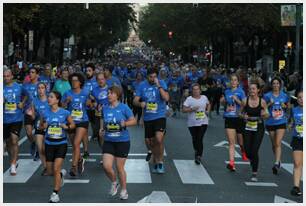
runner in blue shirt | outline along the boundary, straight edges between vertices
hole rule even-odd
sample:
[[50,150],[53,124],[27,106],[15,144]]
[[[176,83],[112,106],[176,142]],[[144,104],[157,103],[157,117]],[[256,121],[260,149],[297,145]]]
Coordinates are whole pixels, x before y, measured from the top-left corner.
[[[133,98],[136,96],[136,92],[138,89],[141,83],[142,81],[143,83],[143,74],[140,72],[139,71],[136,75],[136,80],[132,82],[132,88]],[[136,118],[136,114],[137,116],[137,124],[138,126],[141,122],[140,121],[142,117],[143,111],[144,110],[140,107],[133,105],[133,113]]]
[[83,174],[85,159],[81,157],[80,148],[81,141],[83,140],[85,135],[88,135],[88,117],[86,111],[86,106],[90,106],[91,102],[89,98],[89,94],[87,90],[82,90],[85,80],[81,73],[74,73],[69,76],[69,81],[72,86],[72,90],[67,91],[64,95],[62,101],[64,107],[67,107],[67,110],[71,112],[72,118],[76,125],[76,129],[71,132],[70,137],[73,147],[73,155],[72,166],[69,174],[73,177],[77,175],[77,168],[79,173],[79,174]]
[[25,104],[26,98],[24,98],[24,94],[21,85],[13,81],[13,75],[11,69],[6,69],[8,70],[4,70],[3,75],[4,82],[3,89],[3,140],[5,141],[7,149],[10,159],[10,174],[15,175],[17,174],[16,170],[17,166],[18,150],[18,140],[22,126],[22,111]]
[[35,154],[35,150],[36,148],[33,134],[32,133],[33,127],[35,122],[31,115],[29,115],[33,113],[31,105],[32,105],[33,98],[37,96],[38,73],[38,69],[35,67],[34,67],[29,70],[30,75],[30,82],[28,83],[24,83],[23,86],[24,93],[26,94],[27,98],[26,104],[24,110],[25,111],[24,118],[24,123],[27,136],[31,144],[30,145],[30,153],[33,157]]
[[[98,85],[94,74],[95,72],[95,65],[91,63],[89,63],[86,67],[86,75],[87,79],[85,82],[83,90],[87,90],[88,93],[91,93],[96,86]],[[87,106],[86,108],[89,121],[93,132],[96,127],[95,120],[95,110],[93,107],[89,107]],[[84,151],[83,156],[84,159],[87,159],[89,156],[88,148],[88,144],[89,140],[88,139],[88,135],[85,135],[85,136],[82,142],[83,144]],[[91,136],[93,137],[93,133]]]
[[[164,173],[165,171],[163,162],[164,144],[164,138],[166,127],[166,102],[169,101],[169,95],[167,91],[167,85],[162,81],[158,80],[157,76],[158,71],[154,68],[148,70],[147,76],[147,80],[143,81],[136,92],[136,95],[134,99],[134,104],[144,109],[145,140],[146,145],[148,149],[148,154],[146,159],[149,160],[151,155],[150,151],[154,151],[154,162],[155,164],[153,170],[154,173]],[[139,100],[142,99],[142,101]]]
[[54,175],[54,188],[52,193],[50,196],[49,202],[56,203],[60,201],[58,193],[60,189],[64,182],[64,177],[67,171],[62,168],[67,151],[67,130],[75,129],[75,124],[71,116],[69,111],[59,107],[61,96],[59,92],[54,91],[49,94],[48,98],[48,102],[49,106],[41,116],[39,130],[46,130],[45,137],[45,145],[46,167],[46,175]]
[[281,91],[281,80],[276,77],[271,80],[272,91],[264,94],[264,98],[267,103],[270,117],[265,121],[267,131],[268,130],[272,145],[273,151],[275,158],[275,162],[272,168],[273,174],[277,174],[281,166],[281,147],[282,143],[281,142],[285,134],[287,123],[287,116],[286,112],[290,112],[286,109],[290,107],[290,101],[288,95]]
[[51,77],[51,72],[52,68],[51,64],[46,64],[44,68],[44,73],[40,75],[38,81],[46,84],[47,88],[47,93],[49,93],[53,88],[55,81],[55,79]]
[[229,144],[229,164],[227,164],[227,168],[231,171],[236,171],[234,158],[236,137],[237,136],[243,158],[243,160],[247,160],[246,154],[243,148],[243,135],[242,137],[243,129],[243,120],[239,116],[241,107],[246,98],[244,91],[240,88],[238,88],[239,82],[238,76],[236,74],[232,74],[230,79],[231,79],[231,89],[226,89],[220,100],[220,102],[224,105],[225,109],[224,115],[225,123],[225,129]]
[[128,195],[126,187],[126,181],[127,177],[126,172],[124,168],[126,160],[128,156],[130,148],[130,136],[127,127],[136,125],[136,121],[130,108],[125,104],[118,102],[121,97],[122,91],[120,87],[116,86],[109,87],[108,97],[109,105],[105,107],[103,107],[100,128],[100,132],[101,136],[104,136],[105,141],[103,145],[103,166],[106,173],[108,177],[111,181],[111,188],[109,194],[114,197],[117,193],[118,185],[115,171],[113,169],[115,159],[116,161],[116,168],[119,175],[120,185],[121,186],[120,199],[124,200],[128,199]]
[[181,100],[183,89],[184,84],[184,80],[182,76],[181,77],[180,72],[177,68],[177,70],[175,70],[171,76],[170,76],[168,85],[169,89],[170,101],[173,112],[173,116],[176,116],[176,111],[180,111]]
[[297,94],[297,100],[298,106],[292,109],[290,121],[292,122],[291,127],[293,131],[292,134],[292,138],[291,145],[293,152],[293,160],[294,164],[293,177],[293,182],[294,186],[291,191],[291,194],[295,196],[301,196],[302,194],[301,190],[300,189],[300,181],[302,176],[303,160],[303,91],[298,91]]
[[117,86],[122,87],[121,84],[120,80],[117,78],[113,76],[112,75],[112,70],[113,70],[112,66],[109,66],[105,67],[104,71],[105,73],[106,83],[108,86],[109,87],[116,85]]

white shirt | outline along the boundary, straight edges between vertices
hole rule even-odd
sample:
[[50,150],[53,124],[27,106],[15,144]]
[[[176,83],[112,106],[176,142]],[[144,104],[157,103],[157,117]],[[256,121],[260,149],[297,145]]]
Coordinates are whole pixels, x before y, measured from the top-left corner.
[[183,104],[186,107],[192,108],[196,107],[200,107],[199,108],[197,111],[189,112],[188,115],[187,123],[188,127],[199,126],[204,125],[208,125],[208,118],[205,112],[208,104],[210,103],[205,95],[200,95],[202,96],[198,99],[194,98],[191,96],[188,97]]

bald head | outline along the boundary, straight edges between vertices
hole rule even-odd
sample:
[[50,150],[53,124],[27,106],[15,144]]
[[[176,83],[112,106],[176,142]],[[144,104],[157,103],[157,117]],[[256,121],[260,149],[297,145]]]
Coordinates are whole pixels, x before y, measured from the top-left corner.
[[13,74],[11,69],[5,69],[3,73],[3,76],[5,84],[9,84],[13,82]]

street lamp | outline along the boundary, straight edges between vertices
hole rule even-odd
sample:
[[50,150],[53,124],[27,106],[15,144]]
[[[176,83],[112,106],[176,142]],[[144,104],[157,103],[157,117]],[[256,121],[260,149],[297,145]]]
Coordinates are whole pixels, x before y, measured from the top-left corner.
[[286,59],[286,66],[287,72],[290,72],[290,61],[289,63],[290,59],[289,56],[291,55],[292,51],[292,46],[293,46],[292,42],[288,41],[286,44],[285,46],[284,44],[284,55]]

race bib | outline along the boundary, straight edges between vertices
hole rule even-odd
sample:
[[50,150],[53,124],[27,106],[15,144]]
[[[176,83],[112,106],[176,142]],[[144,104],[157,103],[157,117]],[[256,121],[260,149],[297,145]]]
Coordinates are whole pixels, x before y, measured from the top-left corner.
[[109,134],[109,136],[113,137],[117,137],[121,136],[120,134],[121,128],[119,124],[110,123],[106,125],[106,130]]
[[273,119],[278,120],[283,118],[284,114],[282,109],[280,108],[278,109],[273,109],[272,111],[272,115]]
[[196,121],[197,120],[201,120],[205,118],[205,112],[203,111],[197,111],[195,114]]
[[202,92],[207,91],[207,87],[205,85],[201,85],[201,90]]
[[296,128],[296,130],[299,135],[299,136],[303,137],[303,125],[296,125],[295,130]]
[[256,121],[248,121],[247,120],[245,129],[249,131],[257,131],[258,126],[258,122]]
[[83,115],[83,111],[81,110],[72,110],[71,117],[72,115],[73,120],[82,119]]
[[62,128],[57,126],[49,126],[49,127],[47,132],[49,136],[49,138],[56,139],[61,139],[62,137],[61,138],[62,132]]
[[156,113],[158,108],[158,104],[156,103],[149,103],[151,102],[147,103],[146,108],[147,112],[152,113]]
[[5,109],[6,113],[16,113],[17,108],[17,104],[16,103],[12,103],[6,102],[5,105]]

